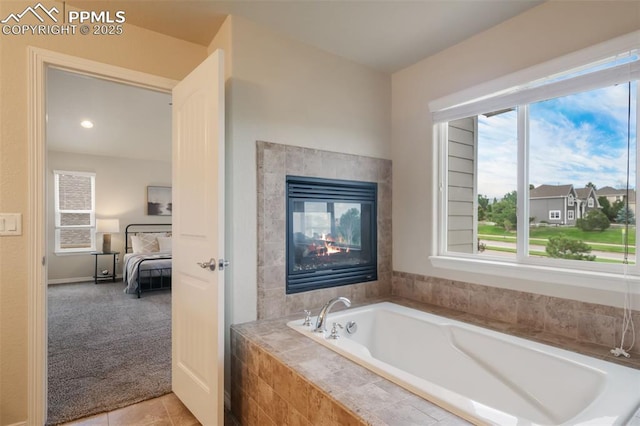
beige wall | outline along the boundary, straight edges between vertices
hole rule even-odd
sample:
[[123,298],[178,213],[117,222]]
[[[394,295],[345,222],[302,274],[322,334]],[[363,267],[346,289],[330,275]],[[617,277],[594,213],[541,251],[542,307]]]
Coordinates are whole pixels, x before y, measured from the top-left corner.
[[548,2],[394,74],[392,78],[392,110],[393,188],[394,270],[495,286],[514,287],[524,291],[544,292],[549,295],[602,303],[622,303],[622,297],[610,294],[607,301],[600,299],[603,295],[584,289],[564,288],[539,282],[501,278],[497,276],[475,274],[470,271],[453,271],[434,268],[428,258],[432,253],[433,231],[436,219],[432,201],[434,194],[432,143],[432,124],[428,105],[430,101],[461,90],[514,72],[615,37],[640,29],[640,2],[581,2]]
[[[27,125],[27,46],[31,45],[76,56],[174,79],[181,79],[207,56],[207,47],[195,45],[132,26],[127,25],[122,36],[0,36],[0,212],[18,212],[23,214],[23,225],[28,224],[30,212],[27,211],[28,166]],[[12,237],[0,237],[0,425],[7,425],[26,420],[27,413],[27,240],[33,237],[26,225],[22,236]],[[33,2],[4,2],[0,3],[0,16],[21,11]],[[49,7],[55,3],[44,2]],[[60,11],[63,5],[56,3]]]
[[233,264],[230,300],[232,312],[232,324],[256,319],[257,293],[257,232],[256,141],[263,140],[283,144],[386,159],[390,159],[390,77],[317,49],[278,35],[242,18],[232,17],[233,71],[231,90],[231,102],[227,106],[228,121],[227,134],[227,209],[228,232],[234,237],[227,251]]
[[[124,253],[124,233],[127,225],[133,223],[171,223],[171,216],[147,216],[146,211],[146,186],[171,186],[171,162],[121,158],[48,151],[48,170],[47,174],[48,198],[47,206],[54,206],[53,170],[83,171],[96,173],[96,218],[118,218],[120,222],[120,233],[112,235],[112,250]],[[54,213],[52,208],[48,213],[48,281],[61,282],[68,279],[91,279],[94,273],[94,259],[86,253],[71,255],[54,255],[55,244]],[[101,248],[101,237],[96,238],[96,247]],[[117,266],[118,275],[122,272],[122,261]]]

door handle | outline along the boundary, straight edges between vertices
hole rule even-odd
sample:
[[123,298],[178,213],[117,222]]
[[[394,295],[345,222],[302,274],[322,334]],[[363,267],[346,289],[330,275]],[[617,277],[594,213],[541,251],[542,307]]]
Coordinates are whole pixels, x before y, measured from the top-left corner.
[[215,271],[216,267],[216,262],[214,258],[211,258],[209,262],[201,262],[203,263],[197,262],[197,263],[200,267],[204,269],[208,268],[212,271]]
[[220,258],[222,259],[219,259],[218,267],[219,271],[222,271],[229,266],[230,262],[227,260]]

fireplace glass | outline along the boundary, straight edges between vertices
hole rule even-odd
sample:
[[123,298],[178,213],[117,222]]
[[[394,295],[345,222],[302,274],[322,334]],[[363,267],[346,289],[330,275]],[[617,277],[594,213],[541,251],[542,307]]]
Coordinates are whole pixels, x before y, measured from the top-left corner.
[[295,293],[310,290],[375,280],[377,279],[376,238],[376,210],[377,184],[373,183],[287,176],[288,211],[287,220],[288,237],[287,242],[287,293]]

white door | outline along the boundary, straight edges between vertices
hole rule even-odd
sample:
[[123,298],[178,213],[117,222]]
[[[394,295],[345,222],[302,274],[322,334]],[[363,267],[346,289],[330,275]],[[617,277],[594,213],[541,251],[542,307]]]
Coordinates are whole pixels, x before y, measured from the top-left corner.
[[173,237],[172,316],[172,390],[202,424],[208,426],[223,425],[224,323],[224,275],[218,264],[224,253],[224,91],[223,53],[217,50],[173,89]]

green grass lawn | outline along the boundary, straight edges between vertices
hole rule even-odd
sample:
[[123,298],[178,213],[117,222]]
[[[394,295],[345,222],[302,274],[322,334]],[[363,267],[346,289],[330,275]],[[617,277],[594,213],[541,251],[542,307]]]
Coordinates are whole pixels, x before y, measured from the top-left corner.
[[[531,227],[529,232],[531,239],[539,239],[546,240],[550,237],[561,234],[574,239],[579,239],[588,243],[597,243],[623,245],[624,243],[623,239],[622,228],[610,228],[604,231],[583,231],[575,227]],[[503,228],[491,225],[478,224],[478,234],[485,235],[490,235],[496,237],[502,237],[506,239],[512,238],[515,239],[515,231],[507,232]],[[636,233],[634,228],[630,228],[628,241],[630,246],[635,246]],[[541,240],[540,243],[545,243]]]
[[[486,250],[488,252],[494,251],[501,252],[516,253],[516,249],[514,249],[503,247],[498,247],[487,245]],[[595,262],[602,263],[614,263],[619,264],[624,263],[620,260],[610,259],[605,259],[596,257]],[[549,257],[546,252],[531,250],[529,254],[530,256]],[[630,262],[631,264],[635,264],[635,262]]]

